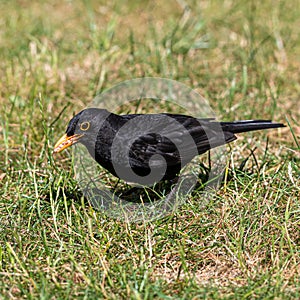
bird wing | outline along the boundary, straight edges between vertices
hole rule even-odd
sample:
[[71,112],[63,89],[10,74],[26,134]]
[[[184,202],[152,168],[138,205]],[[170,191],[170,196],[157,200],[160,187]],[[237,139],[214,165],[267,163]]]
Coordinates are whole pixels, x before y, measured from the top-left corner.
[[[226,143],[237,138],[230,132],[223,132],[219,122],[210,122],[214,119],[196,119],[192,117],[182,115],[164,114],[157,115],[145,115],[139,119],[137,117],[142,115],[126,115],[126,121],[134,120],[134,128],[141,128],[140,134],[137,133],[138,130],[133,130],[133,143],[127,145],[125,140],[121,143],[126,147],[130,147],[129,156],[131,165],[138,166],[143,166],[148,165],[151,159],[151,167],[161,167],[162,163],[166,162],[168,166],[188,163],[196,155],[204,153],[210,149]],[[146,128],[146,133],[142,130]],[[123,134],[121,138],[126,138]],[[128,132],[132,132],[130,129]]]

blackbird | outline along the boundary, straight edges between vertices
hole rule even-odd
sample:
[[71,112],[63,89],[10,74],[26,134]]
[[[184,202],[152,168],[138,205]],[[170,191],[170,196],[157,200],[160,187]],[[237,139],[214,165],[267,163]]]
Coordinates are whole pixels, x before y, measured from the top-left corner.
[[217,122],[213,118],[199,119],[187,115],[173,114],[136,114],[118,115],[103,109],[89,108],[80,112],[70,120],[65,135],[55,144],[54,153],[58,153],[72,145],[78,143],[83,144],[97,163],[119,178],[129,182],[144,184],[151,184],[164,180],[171,180],[177,177],[181,169],[196,156],[202,154],[211,149],[233,141],[237,138],[234,134],[249,131],[285,127],[280,123],[274,123],[269,120],[252,120],[228,122]]

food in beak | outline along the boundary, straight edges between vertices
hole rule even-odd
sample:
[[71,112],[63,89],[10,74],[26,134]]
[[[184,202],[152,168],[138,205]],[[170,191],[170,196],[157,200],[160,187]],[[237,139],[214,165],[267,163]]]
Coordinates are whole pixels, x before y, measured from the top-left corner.
[[67,136],[67,134],[65,134],[65,135],[61,137],[55,145],[54,148],[53,152],[56,153],[58,153],[69,147],[78,142],[78,140],[84,135],[82,134],[75,134],[71,136]]

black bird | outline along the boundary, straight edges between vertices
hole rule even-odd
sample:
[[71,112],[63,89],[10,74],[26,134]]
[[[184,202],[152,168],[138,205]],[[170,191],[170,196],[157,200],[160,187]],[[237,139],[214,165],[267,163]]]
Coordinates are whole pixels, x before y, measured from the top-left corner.
[[210,149],[234,141],[237,133],[266,129],[284,127],[282,123],[274,123],[268,120],[254,120],[227,122],[217,122],[213,118],[199,119],[190,116],[177,114],[139,114],[117,115],[103,109],[87,108],[76,115],[70,120],[65,134],[56,144],[54,148],[55,154],[76,143],[81,143],[87,148],[91,156],[104,168],[114,175],[128,182],[132,182],[149,185],[162,180],[171,180],[177,177],[180,170],[196,156],[204,153]]

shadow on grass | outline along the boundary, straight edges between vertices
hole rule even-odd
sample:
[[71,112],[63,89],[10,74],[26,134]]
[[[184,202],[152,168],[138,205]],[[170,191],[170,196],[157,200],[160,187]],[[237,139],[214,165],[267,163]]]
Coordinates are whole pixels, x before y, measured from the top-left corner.
[[[87,184],[87,188],[82,191],[78,188],[64,188],[63,193],[61,189],[52,187],[52,194],[47,194],[46,198],[50,203],[50,199],[57,199],[63,195],[68,200],[73,200],[76,202],[80,202],[84,201],[84,204],[92,205],[95,210],[100,209],[101,206],[94,205],[92,201],[88,200],[94,197],[100,204],[102,198],[109,199],[113,201],[119,198],[129,203],[135,203],[139,204],[144,203],[152,203],[161,200],[169,194],[178,182],[178,177],[171,181],[164,181],[157,183],[152,187],[134,186],[127,184],[120,180],[113,186],[108,189],[106,184],[106,190],[100,190],[94,182],[90,182],[91,184]],[[263,167],[258,165],[257,161],[254,154],[255,148],[249,156],[245,158],[235,170],[228,169],[226,173],[226,181],[228,183],[238,176],[240,178],[250,177],[257,173]],[[191,197],[195,196],[195,195],[205,191],[205,189],[209,183],[209,176],[212,168],[201,163],[197,181],[191,192]],[[251,156],[253,156],[254,164],[257,167],[255,171],[253,168],[245,169],[246,164]],[[224,183],[225,177],[223,173],[221,180],[221,187]]]

